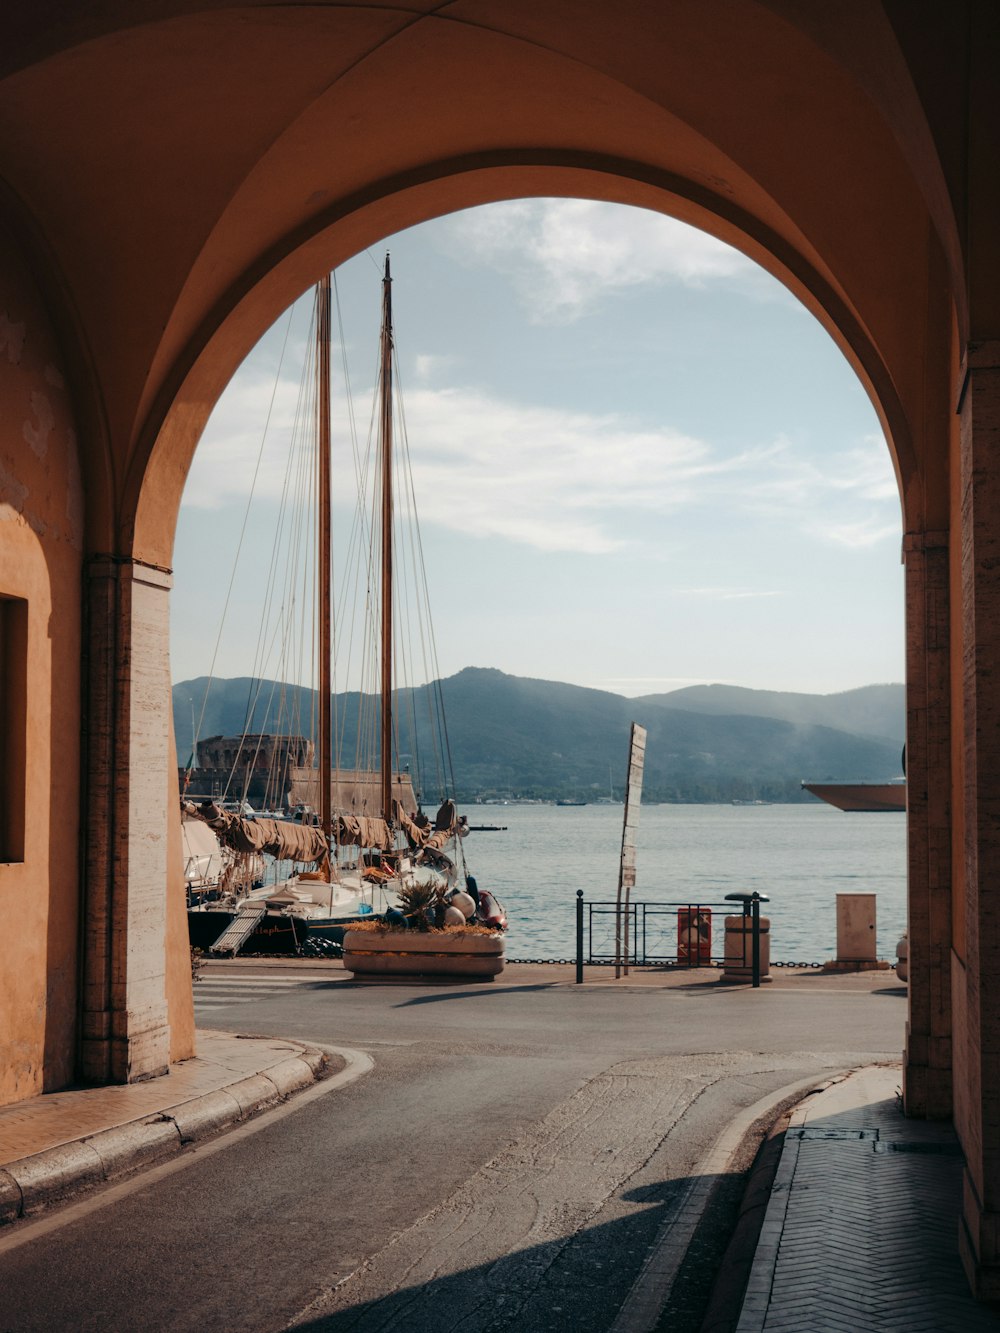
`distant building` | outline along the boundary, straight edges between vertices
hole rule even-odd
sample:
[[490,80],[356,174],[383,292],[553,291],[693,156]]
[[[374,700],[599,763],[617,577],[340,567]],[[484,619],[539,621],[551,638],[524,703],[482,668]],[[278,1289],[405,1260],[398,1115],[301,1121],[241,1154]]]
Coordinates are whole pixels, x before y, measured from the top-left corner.
[[273,806],[285,803],[292,769],[312,768],[316,759],[314,743],[301,735],[284,736],[260,733],[241,736],[212,736],[197,743],[197,766],[188,777],[186,770],[181,770],[180,777],[182,789],[187,781],[187,792],[192,795],[215,796],[226,794],[233,799],[245,797],[253,804]]

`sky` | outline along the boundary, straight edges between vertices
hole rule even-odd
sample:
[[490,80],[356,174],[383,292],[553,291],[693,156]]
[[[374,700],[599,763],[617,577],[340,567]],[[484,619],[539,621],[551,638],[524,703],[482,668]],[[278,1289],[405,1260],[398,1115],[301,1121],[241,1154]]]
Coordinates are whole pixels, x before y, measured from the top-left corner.
[[[386,250],[391,252],[396,347],[441,677],[470,665],[638,696],[709,682],[822,694],[903,678],[903,584],[900,504],[888,450],[873,408],[848,363],[820,324],[784,287],[736,250],[658,213],[583,200],[532,199],[467,210],[412,228],[355,257],[335,274],[342,333],[334,359],[334,435],[347,420],[339,364],[344,351],[362,434],[368,420],[376,364],[381,272]],[[257,344],[217,404],[191,466],[178,528],[172,620],[172,678],[252,675],[274,529],[307,338],[309,293]],[[334,461],[335,522],[345,523],[353,488],[349,465]]]

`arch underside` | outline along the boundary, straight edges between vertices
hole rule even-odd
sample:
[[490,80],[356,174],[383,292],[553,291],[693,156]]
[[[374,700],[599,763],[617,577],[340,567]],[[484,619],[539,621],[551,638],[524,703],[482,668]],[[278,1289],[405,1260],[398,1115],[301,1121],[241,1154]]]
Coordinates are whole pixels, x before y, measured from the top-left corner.
[[[63,18],[31,33],[37,55],[0,82],[0,109],[15,130],[0,152],[0,168],[55,304],[90,443],[88,545],[167,566],[184,475],[209,410],[243,356],[282,310],[323,271],[394,231],[459,208],[524,195],[578,195],[661,209],[737,245],[787,284],[824,323],[853,365],[883,422],[901,489],[907,529],[943,525],[926,482],[928,409],[927,311],[947,305],[953,234],[941,235],[940,184],[929,166],[918,176],[929,138],[895,38],[879,4],[862,5],[830,31],[794,3],[714,0],[674,4],[629,0],[609,16],[603,7],[458,0],[443,5],[106,5],[99,17]],[[910,140],[902,140],[866,87],[873,44],[895,79],[889,104],[912,110]],[[868,45],[856,70],[843,62],[862,40]]]
[[[74,839],[27,837],[24,863],[0,866],[0,886],[19,893],[48,886],[49,958],[34,936],[11,950],[23,973],[10,1044],[29,1052],[11,1099],[64,1078],[77,1018],[83,1069],[125,1080],[160,1070],[194,1034],[182,914],[174,913],[171,761],[168,636],[169,568],[182,487],[202,429],[225,384],[262,333],[319,274],[402,228],[470,206],[524,196],[580,196],[664,211],[735,245],[785,283],[829,330],[878,410],[897,473],[906,532],[911,995],[905,1081],[909,1108],[955,1117],[969,1159],[965,1213],[973,1260],[1000,1291],[1000,1170],[989,1131],[1000,1120],[1000,1081],[981,1054],[1000,1043],[1000,1019],[981,983],[1000,947],[986,892],[1000,870],[989,814],[1000,759],[993,683],[1000,675],[1000,544],[992,472],[1000,430],[1000,97],[1000,14],[991,0],[853,0],[849,6],[798,0],[373,0],[225,5],[205,0],[49,0],[5,15],[0,75],[0,519],[0,596],[25,605],[32,656],[22,672],[52,755],[26,747],[26,818],[54,831],[53,811],[71,804],[85,827],[81,854]],[[50,404],[59,446],[24,461],[40,403]],[[80,880],[80,974],[50,962],[75,954],[65,901]],[[82,736],[82,764],[58,762],[59,735]],[[49,1032],[37,1032],[48,995]]]

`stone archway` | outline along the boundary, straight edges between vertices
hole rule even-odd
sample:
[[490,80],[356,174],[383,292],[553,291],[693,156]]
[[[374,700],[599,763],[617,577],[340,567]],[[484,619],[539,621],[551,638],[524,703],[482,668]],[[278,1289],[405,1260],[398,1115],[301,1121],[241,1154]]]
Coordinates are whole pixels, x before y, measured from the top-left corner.
[[[177,936],[165,948],[168,847],[159,808],[170,763],[165,613],[173,529],[184,473],[209,408],[253,339],[322,268],[408,223],[494,197],[563,192],[663,208],[733,241],[789,284],[835,335],[877,405],[893,450],[906,524],[909,711],[911,1003],[906,1096],[910,1112],[939,1115],[954,1112],[968,1155],[969,1265],[999,1283],[1000,1077],[982,1057],[1000,1041],[1000,1020],[984,987],[1000,958],[1000,933],[986,891],[1000,868],[991,790],[1000,760],[992,682],[1000,668],[994,437],[1000,412],[1000,280],[994,255],[1000,208],[993,165],[1000,132],[995,82],[1000,22],[989,0],[857,1],[846,14],[802,0],[626,0],[566,7],[556,0],[417,0],[409,6],[215,4],[214,0],[112,0],[84,15],[60,4],[14,16],[0,63],[0,107],[9,130],[0,149],[1,276],[21,280],[26,325],[51,324],[82,476],[83,528],[76,559],[86,572],[83,637],[70,620],[53,624],[53,660],[86,659],[83,700],[60,704],[85,730],[83,778],[40,786],[50,833],[54,801],[75,800],[84,820],[83,1066],[93,1077],[147,1077],[182,1052],[192,1037]],[[23,493],[27,474],[17,455],[24,387],[0,380],[0,401],[17,405],[0,434],[1,495],[16,524],[31,526],[50,555],[59,496]],[[31,976],[19,994],[10,1043],[49,1071],[32,1008],[47,988],[71,1006],[75,976],[50,977],[44,957],[22,941]],[[33,848],[24,865],[0,865],[0,888],[54,880],[53,862]],[[28,701],[52,716],[51,669]]]

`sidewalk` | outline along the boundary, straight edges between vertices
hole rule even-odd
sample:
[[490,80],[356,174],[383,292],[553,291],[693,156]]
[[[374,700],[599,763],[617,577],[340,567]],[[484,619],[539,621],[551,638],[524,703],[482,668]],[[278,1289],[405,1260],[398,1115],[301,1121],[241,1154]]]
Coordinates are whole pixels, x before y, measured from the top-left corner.
[[73,1089],[49,1094],[0,1110],[0,1225],[34,1214],[46,1207],[169,1158],[191,1143],[206,1138],[270,1108],[344,1066],[342,1057],[294,1041],[266,1038],[244,1038],[225,1033],[198,1031],[198,1056],[177,1064],[162,1078],[129,1085]]
[[950,1125],[904,1119],[899,1103],[900,1068],[878,1066],[857,1071],[802,1102],[791,1116],[759,1239],[736,1333],[816,1333],[846,1329],[856,1333],[973,1333],[1000,1328],[1000,1315],[973,1301],[957,1251],[962,1179],[962,1154]]

